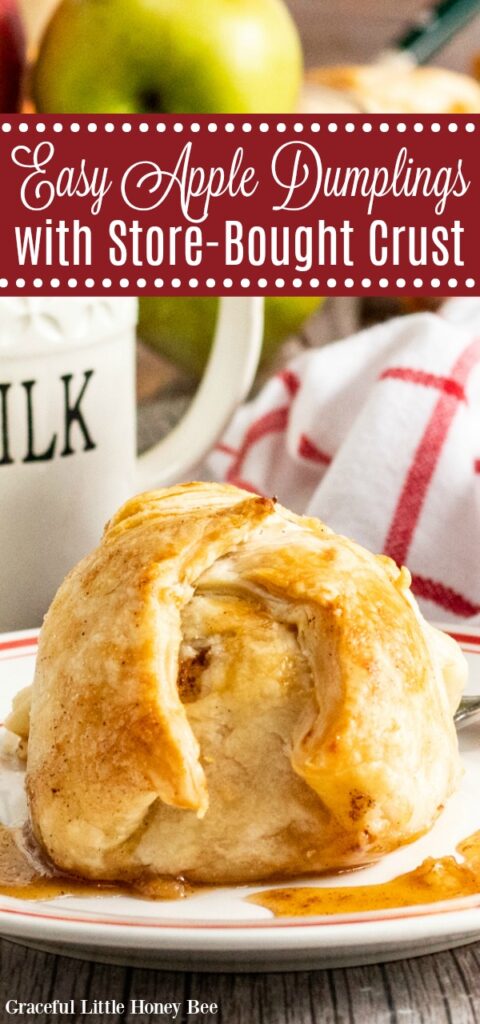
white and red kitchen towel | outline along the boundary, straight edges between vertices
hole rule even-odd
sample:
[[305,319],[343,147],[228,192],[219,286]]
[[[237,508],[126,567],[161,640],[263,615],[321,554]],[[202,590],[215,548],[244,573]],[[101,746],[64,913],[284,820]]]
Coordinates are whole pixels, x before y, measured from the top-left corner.
[[240,409],[208,462],[208,470],[214,477],[278,499],[293,510],[317,515],[336,531],[348,535],[374,551],[387,553],[411,569],[415,593],[429,619],[480,622],[480,309],[475,300],[455,300],[445,309],[445,316],[425,314],[399,318],[344,340],[300,355],[265,385],[258,397]]

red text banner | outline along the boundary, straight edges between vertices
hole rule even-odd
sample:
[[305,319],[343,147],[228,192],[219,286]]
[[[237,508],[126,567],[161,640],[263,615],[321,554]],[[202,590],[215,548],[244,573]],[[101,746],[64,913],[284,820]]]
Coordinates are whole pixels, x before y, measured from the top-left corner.
[[480,158],[480,118],[463,116],[353,116],[230,117],[226,116],[41,117],[33,115],[0,120],[1,217],[0,290],[3,294],[270,294],[338,294],[479,295],[478,241]]

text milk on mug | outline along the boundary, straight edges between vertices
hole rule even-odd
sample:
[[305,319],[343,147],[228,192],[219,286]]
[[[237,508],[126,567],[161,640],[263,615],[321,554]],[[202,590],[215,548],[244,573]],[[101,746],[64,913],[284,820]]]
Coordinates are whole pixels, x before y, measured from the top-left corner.
[[135,356],[136,299],[127,298],[58,297],[1,298],[0,310],[0,632],[38,625],[65,573],[98,542],[105,523],[120,504],[133,493],[185,479],[213,445],[253,381],[261,348],[263,305],[261,298],[221,298],[212,353],[198,390],[182,421],[169,436],[137,460],[136,453]]

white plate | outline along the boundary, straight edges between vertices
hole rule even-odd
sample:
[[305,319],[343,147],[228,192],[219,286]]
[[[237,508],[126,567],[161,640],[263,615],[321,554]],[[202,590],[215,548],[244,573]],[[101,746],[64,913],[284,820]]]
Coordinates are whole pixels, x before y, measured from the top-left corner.
[[[316,968],[393,960],[461,945],[480,937],[480,896],[430,906],[339,917],[274,919],[269,911],[246,902],[244,897],[262,886],[216,889],[174,902],[150,902],[122,896],[81,898],[66,897],[36,902],[0,897],[0,933],[18,942],[46,950],[89,959],[164,968],[249,971]],[[459,791],[451,800],[431,832],[413,844],[384,858],[380,863],[350,875],[348,885],[382,882],[419,865],[428,855],[441,856],[453,852],[457,843],[480,827],[480,725],[467,728],[460,735],[465,774]],[[32,679],[36,647],[36,632],[0,636],[0,722],[9,709],[13,694]],[[19,815],[19,774],[2,770],[0,774],[0,820],[12,824]],[[480,630],[457,628],[454,634],[467,654],[470,666],[469,692],[480,692]],[[307,884],[343,885],[346,878],[336,877]]]

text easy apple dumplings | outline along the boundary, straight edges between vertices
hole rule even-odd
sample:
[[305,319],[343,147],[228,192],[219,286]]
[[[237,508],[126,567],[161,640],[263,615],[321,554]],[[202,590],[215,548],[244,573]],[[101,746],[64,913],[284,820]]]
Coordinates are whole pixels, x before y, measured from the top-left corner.
[[[196,483],[140,495],[126,504],[108,525],[100,546],[73,570],[60,589],[43,624],[32,696],[26,780],[34,835],[58,867],[94,879],[129,879],[160,875],[182,875],[199,883],[239,882],[343,868],[367,862],[428,830],[455,786],[460,771],[453,717],[465,678],[465,662],[456,644],[424,623],[409,591],[409,575],[385,557],[376,557],[312,519],[298,517],[271,501],[228,486]],[[11,716],[10,727],[25,733],[24,708]]]

